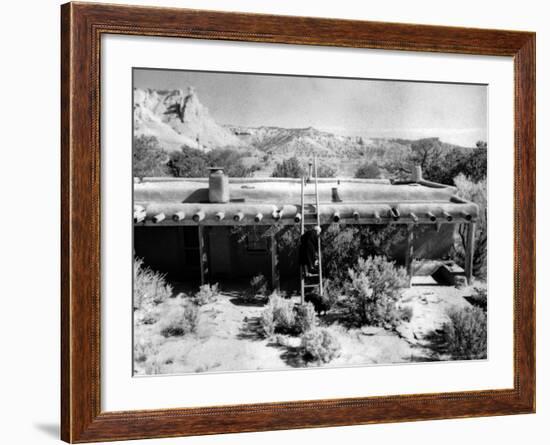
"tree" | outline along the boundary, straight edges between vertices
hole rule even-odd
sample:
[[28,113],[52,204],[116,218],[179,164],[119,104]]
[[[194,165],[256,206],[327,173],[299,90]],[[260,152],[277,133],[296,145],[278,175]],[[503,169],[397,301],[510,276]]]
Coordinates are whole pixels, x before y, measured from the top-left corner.
[[280,163],[277,163],[272,173],[271,177],[278,177],[299,178],[305,176],[306,173],[304,169],[301,165],[299,161],[296,157],[294,157],[284,160]]
[[480,141],[476,144],[477,148],[473,150],[471,154],[467,160],[465,164],[462,172],[467,176],[473,181],[477,182],[482,180],[487,177],[487,143]]
[[412,163],[421,166],[423,170],[435,163],[440,159],[442,152],[442,146],[439,138],[426,138],[415,141],[411,144],[411,152],[412,150],[411,159]]
[[173,177],[204,177],[208,175],[208,160],[206,155],[202,151],[192,148],[183,146],[180,152],[174,152],[170,154],[170,158],[168,162],[168,167]]
[[355,177],[358,178],[375,179],[380,178],[380,173],[381,175],[380,169],[376,161],[371,162],[373,163],[366,162],[359,167],[355,174]]
[[[487,256],[487,181],[484,179],[478,182],[474,182],[463,174],[459,174],[455,179],[455,184],[458,190],[459,196],[475,203],[479,206],[479,216],[476,222],[476,227],[474,251],[473,270],[474,275],[479,278],[486,278]],[[459,261],[464,265],[464,258],[467,246],[466,224],[461,224],[458,229],[459,243],[455,247]]]
[[234,177],[247,177],[251,176],[255,169],[254,167],[248,167],[244,165],[243,160],[244,155],[237,150],[229,149],[215,149],[207,154],[207,159],[210,166],[218,166],[223,168],[227,176]]
[[167,176],[169,172],[167,166],[168,155],[160,146],[158,140],[153,136],[147,136],[143,135],[138,137],[134,137],[133,156],[133,161],[132,165],[134,178],[135,177],[143,178],[144,177]]

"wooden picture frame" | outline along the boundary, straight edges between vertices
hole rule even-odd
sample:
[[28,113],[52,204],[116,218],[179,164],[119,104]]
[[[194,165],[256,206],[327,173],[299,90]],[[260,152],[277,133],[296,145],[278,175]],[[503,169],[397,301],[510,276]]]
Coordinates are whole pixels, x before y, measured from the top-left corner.
[[[535,33],[313,18],[95,4],[69,3],[61,7],[61,101],[62,195],[61,226],[61,438],[70,443],[315,427],[528,413],[535,412]],[[256,42],[504,56],[513,57],[515,78],[514,302],[514,389],[323,400],[124,412],[102,412],[100,400],[100,232],[100,74],[101,36],[105,34],[176,37]]]

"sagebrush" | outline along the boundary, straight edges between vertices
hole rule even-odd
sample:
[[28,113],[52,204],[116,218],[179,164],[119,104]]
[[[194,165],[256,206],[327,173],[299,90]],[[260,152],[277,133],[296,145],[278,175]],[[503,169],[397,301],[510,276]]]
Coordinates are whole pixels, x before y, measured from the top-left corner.
[[345,297],[339,302],[347,311],[351,320],[360,325],[379,326],[387,328],[396,326],[401,314],[397,305],[401,289],[408,285],[405,269],[397,266],[382,256],[375,256],[364,259],[360,258],[354,268],[348,270],[348,279],[345,285]]
[[267,337],[271,336],[275,333],[297,335],[313,328],[317,322],[314,306],[310,303],[306,303],[303,305],[297,305],[292,300],[284,298],[274,292],[269,298],[268,302],[261,314],[260,321],[263,333]]
[[448,312],[449,321],[443,325],[442,331],[445,350],[455,359],[483,359],[487,358],[487,314],[483,309],[473,306],[459,309],[453,309]]
[[193,296],[192,300],[196,305],[201,306],[206,304],[215,302],[217,297],[219,294],[219,289],[218,282],[214,284],[205,284],[200,286],[198,292]]
[[166,337],[181,336],[188,334],[195,333],[197,329],[199,321],[199,309],[197,304],[192,301],[188,301],[171,310],[169,317],[164,322],[161,328],[161,334]]
[[304,359],[314,361],[321,363],[327,363],[340,355],[341,345],[336,336],[331,331],[326,328],[318,328],[307,331],[301,336],[301,346],[303,353]]
[[172,287],[166,282],[165,275],[156,272],[144,265],[143,259],[135,257],[133,270],[134,276],[133,301],[135,321],[138,323],[149,324],[156,322],[158,318],[157,306],[171,296],[173,291]]

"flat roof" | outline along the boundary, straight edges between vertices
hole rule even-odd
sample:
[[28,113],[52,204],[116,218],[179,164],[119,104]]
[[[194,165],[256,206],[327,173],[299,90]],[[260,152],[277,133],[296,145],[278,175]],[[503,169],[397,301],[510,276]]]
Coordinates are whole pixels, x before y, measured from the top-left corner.
[[[134,223],[139,224],[178,224],[233,225],[272,224],[276,223],[293,224],[304,218],[306,222],[313,223],[315,219],[307,215],[315,212],[315,185],[313,181],[305,186],[307,207],[301,208],[301,178],[229,178],[230,201],[226,203],[210,203],[208,196],[209,178],[145,178],[134,182]],[[476,204],[462,200],[457,196],[455,187],[428,183],[392,183],[385,179],[377,180],[346,178],[318,178],[319,212],[322,223],[339,222],[346,223],[369,224],[394,222],[409,223],[457,222],[475,220],[478,215],[478,208]]]

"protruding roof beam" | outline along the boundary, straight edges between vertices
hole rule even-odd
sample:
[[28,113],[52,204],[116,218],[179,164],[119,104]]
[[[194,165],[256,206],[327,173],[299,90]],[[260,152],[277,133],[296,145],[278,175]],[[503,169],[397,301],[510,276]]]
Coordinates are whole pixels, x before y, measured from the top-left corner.
[[152,219],[154,223],[158,223],[164,220],[165,218],[165,214],[161,212],[161,213],[154,215]]
[[197,222],[197,223],[205,219],[205,214],[203,210],[199,210],[192,216],[193,221]]
[[233,219],[236,223],[237,222],[241,221],[244,217],[244,213],[242,211],[238,211],[233,217]]
[[257,223],[261,222],[263,218],[263,214],[260,212],[256,214],[254,218],[254,221]]
[[144,221],[146,217],[146,212],[144,211],[140,212],[134,212],[133,219],[135,224],[136,223],[140,223]]
[[185,219],[185,212],[181,211],[177,212],[172,216],[173,221],[177,222],[181,221]]
[[219,221],[223,220],[225,216],[225,212],[221,211],[220,211],[218,212],[217,212],[215,216],[217,221]]
[[389,211],[390,216],[394,221],[398,221],[400,218],[400,214],[399,210],[395,207],[391,207],[390,212]]

